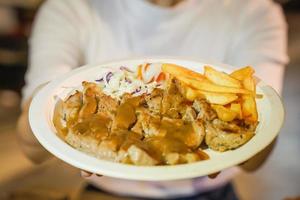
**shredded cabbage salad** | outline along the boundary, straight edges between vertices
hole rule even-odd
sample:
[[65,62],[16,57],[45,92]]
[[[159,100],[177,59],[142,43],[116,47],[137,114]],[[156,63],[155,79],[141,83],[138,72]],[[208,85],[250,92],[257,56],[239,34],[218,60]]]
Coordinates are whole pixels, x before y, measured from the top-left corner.
[[136,73],[132,71],[126,67],[122,66],[118,70],[106,72],[100,79],[96,80],[102,87],[105,94],[117,99],[120,99],[121,96],[127,93],[131,94],[134,96],[139,96],[143,94],[151,93],[154,88],[162,88],[162,82],[166,79],[164,74],[162,79],[162,72],[158,73],[160,74],[152,75],[147,83],[143,77],[146,73],[147,69],[148,69],[150,64],[145,65],[139,65]]

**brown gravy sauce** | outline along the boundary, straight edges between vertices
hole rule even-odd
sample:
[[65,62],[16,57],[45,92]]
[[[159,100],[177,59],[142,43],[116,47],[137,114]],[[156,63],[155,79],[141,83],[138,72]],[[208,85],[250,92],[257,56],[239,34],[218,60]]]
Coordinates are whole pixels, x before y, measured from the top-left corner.
[[128,98],[119,105],[116,112],[117,130],[112,132],[109,131],[112,125],[112,120],[106,116],[99,114],[91,114],[82,118],[78,118],[77,121],[68,121],[67,124],[61,119],[64,119],[63,106],[63,101],[59,100],[55,107],[53,119],[54,125],[61,137],[65,137],[67,134],[68,128],[76,134],[79,134],[93,137],[100,141],[105,140],[112,142],[120,149],[126,150],[133,144],[143,149],[151,156],[163,164],[164,162],[163,156],[169,153],[178,153],[183,154],[193,152],[198,153],[200,160],[205,160],[210,157],[204,152],[200,150],[193,150],[185,144],[190,140],[193,140],[194,131],[191,123],[187,123],[180,119],[171,120],[163,118],[158,122],[160,128],[167,133],[162,137],[155,137],[143,138],[143,136],[137,133],[130,131],[129,128],[137,120],[136,115],[136,109],[140,109],[140,103],[139,105],[140,98]]

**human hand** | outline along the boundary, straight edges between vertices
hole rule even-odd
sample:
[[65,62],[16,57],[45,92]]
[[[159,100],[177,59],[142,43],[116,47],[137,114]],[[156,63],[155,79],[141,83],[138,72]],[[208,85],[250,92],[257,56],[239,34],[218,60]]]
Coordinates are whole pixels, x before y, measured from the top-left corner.
[[33,93],[32,97],[27,100],[22,107],[22,112],[18,120],[16,130],[18,142],[20,148],[27,157],[33,162],[37,164],[43,163],[43,162],[49,160],[47,159],[53,158],[52,154],[49,153],[39,142],[34,135],[31,129],[29,122],[29,110],[31,102],[32,99],[37,92],[47,84],[48,83],[46,83],[37,87]]
[[81,176],[84,178],[88,178],[95,174],[96,176],[101,177],[104,175],[101,175],[93,173],[87,171],[81,170]]
[[[94,173],[89,172],[87,171],[81,170],[81,175],[83,178],[87,178],[91,177]],[[208,175],[209,178],[212,179],[216,178],[221,172],[218,172]],[[96,176],[101,177],[104,175],[95,174]]]
[[258,153],[249,159],[247,161],[240,164],[239,163],[239,167],[245,171],[250,172],[257,170],[258,168],[262,166],[270,155],[277,141],[277,138],[275,138],[268,146]]
[[215,179],[221,172],[222,171],[218,171],[218,172],[211,174],[208,175],[208,178],[213,179]]
[[[245,171],[250,172],[254,171],[263,165],[269,156],[273,149],[276,143],[277,139],[276,137],[267,147],[252,157],[246,161],[238,165],[239,167]],[[221,172],[220,170],[219,172],[218,172],[208,175],[209,178],[212,179],[216,178]]]
[[[84,178],[88,178],[92,176],[93,174],[94,176],[94,173],[92,173],[87,171],[81,170],[81,176]],[[216,178],[221,172],[218,172],[208,175],[209,178],[212,179]],[[101,177],[104,175],[95,174],[98,178],[99,177]]]

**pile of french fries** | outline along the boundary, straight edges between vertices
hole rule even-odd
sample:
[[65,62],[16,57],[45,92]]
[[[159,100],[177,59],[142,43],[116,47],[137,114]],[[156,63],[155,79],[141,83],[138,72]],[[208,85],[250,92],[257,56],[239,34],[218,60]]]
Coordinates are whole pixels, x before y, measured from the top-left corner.
[[256,82],[253,76],[254,72],[254,69],[248,66],[237,70],[229,74],[218,71],[209,66],[205,66],[203,74],[198,73],[177,65],[166,63],[162,65],[162,71],[175,77],[183,83],[186,98],[192,101],[198,98],[205,99],[217,113],[219,119],[229,122],[235,119],[242,119],[249,124],[255,124],[258,120],[258,116],[255,98],[260,95],[256,95]]

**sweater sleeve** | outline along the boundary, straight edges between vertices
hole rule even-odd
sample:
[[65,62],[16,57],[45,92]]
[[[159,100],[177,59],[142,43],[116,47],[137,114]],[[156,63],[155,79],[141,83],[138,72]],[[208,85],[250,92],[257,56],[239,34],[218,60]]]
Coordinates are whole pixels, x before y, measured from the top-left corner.
[[229,63],[235,66],[240,66],[251,65],[255,68],[257,76],[270,85],[280,93],[282,89],[283,78],[284,74],[284,66],[288,63],[287,48],[287,27],[282,10],[281,10],[280,6],[269,0],[251,0],[249,1],[240,1],[239,3],[244,4],[240,8],[238,24],[235,24],[237,30],[229,51],[228,58]]
[[79,26],[76,19],[76,14],[73,7],[68,4],[68,1],[54,0],[47,0],[42,6],[37,14],[29,42],[29,66],[25,78],[26,85],[23,89],[23,102],[29,99],[36,87],[55,78],[60,75],[69,71],[73,68],[79,66],[82,61],[82,53],[80,48],[79,35]]

